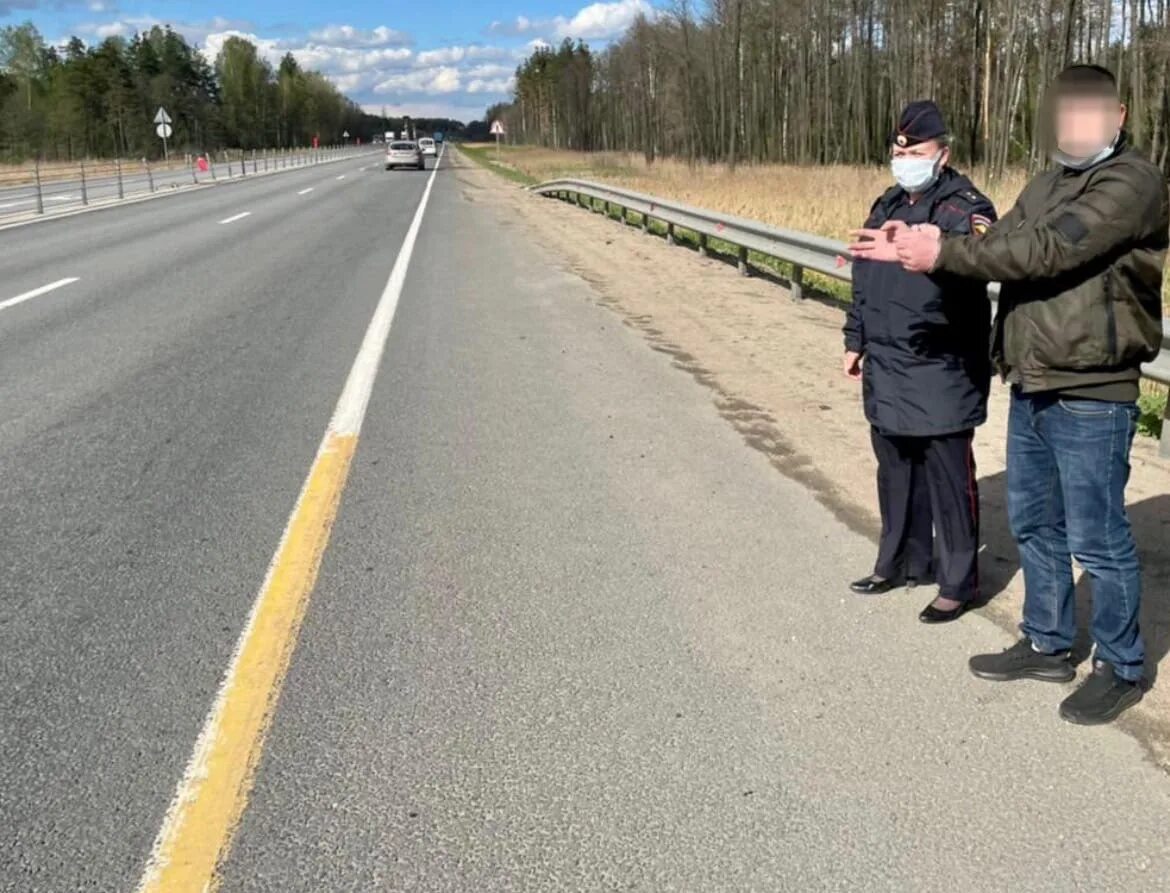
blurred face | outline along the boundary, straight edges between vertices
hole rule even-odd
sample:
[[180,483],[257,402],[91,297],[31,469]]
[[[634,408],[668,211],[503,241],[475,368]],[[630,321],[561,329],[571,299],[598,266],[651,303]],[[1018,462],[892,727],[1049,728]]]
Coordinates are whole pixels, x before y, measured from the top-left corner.
[[1112,144],[1125,121],[1126,110],[1124,105],[1113,97],[1081,96],[1063,96],[1056,101],[1054,113],[1054,124],[1056,143],[1059,150],[1072,158],[1089,158],[1099,153]]

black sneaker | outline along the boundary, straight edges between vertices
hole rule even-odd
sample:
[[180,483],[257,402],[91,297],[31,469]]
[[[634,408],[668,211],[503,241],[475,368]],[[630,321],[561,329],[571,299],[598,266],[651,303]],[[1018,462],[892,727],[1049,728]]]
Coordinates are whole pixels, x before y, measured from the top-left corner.
[[1056,682],[1068,682],[1076,678],[1068,651],[1049,654],[1035,650],[1030,639],[1026,637],[1001,653],[976,655],[969,659],[970,670],[976,677],[997,681],[1008,681],[1020,679],[1033,679]]
[[1125,680],[1115,674],[1114,669],[1110,664],[1098,661],[1094,665],[1093,672],[1076,691],[1062,702],[1059,712],[1061,717],[1071,723],[1082,725],[1099,725],[1111,722],[1127,709],[1140,701],[1143,695],[1142,683]]

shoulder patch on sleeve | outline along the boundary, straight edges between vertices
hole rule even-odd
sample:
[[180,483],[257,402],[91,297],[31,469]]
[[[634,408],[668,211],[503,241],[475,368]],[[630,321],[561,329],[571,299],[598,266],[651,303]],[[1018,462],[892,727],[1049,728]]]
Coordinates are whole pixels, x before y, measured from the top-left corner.
[[1057,231],[1072,243],[1076,244],[1083,240],[1088,233],[1088,229],[1082,220],[1071,212],[1067,212],[1054,221],[1053,226]]
[[970,220],[970,225],[972,233],[979,235],[984,234],[991,226],[993,222],[989,217],[983,214],[976,213],[971,215]]

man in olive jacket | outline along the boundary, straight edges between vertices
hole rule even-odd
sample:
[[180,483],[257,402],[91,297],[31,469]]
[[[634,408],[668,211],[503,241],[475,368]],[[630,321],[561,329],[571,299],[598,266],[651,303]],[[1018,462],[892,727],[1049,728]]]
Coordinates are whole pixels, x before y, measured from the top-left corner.
[[1170,225],[1167,185],[1160,171],[1130,146],[1124,129],[1125,114],[1112,73],[1097,66],[1077,65],[1063,71],[1050,91],[1055,167],[1030,181],[1014,208],[980,238],[942,236],[935,228],[883,228],[851,247],[858,256],[898,259],[907,270],[999,280],[1002,287],[992,353],[998,368],[1012,387],[1007,450],[1008,505],[1011,527],[1019,547],[1026,588],[1021,641],[1001,654],[976,656],[969,661],[976,676],[996,680],[1026,678],[1065,682],[1076,676],[1068,655],[1076,633],[1072,558],[1088,572],[1093,587],[1092,635],[1095,647],[1093,673],[1061,706],[1061,716],[1072,722],[1092,724],[1109,722],[1141,698],[1144,649],[1138,622],[1141,588],[1139,560],[1125,506],[1130,450],[1137,423],[1140,365],[1155,358],[1163,341],[1161,289]]

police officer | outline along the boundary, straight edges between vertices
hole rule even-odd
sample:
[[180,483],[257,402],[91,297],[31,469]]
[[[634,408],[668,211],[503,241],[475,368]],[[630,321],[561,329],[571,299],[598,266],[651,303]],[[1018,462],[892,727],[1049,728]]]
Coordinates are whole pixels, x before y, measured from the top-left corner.
[[[895,262],[857,260],[853,270],[853,300],[845,326],[845,375],[862,381],[865,411],[878,464],[878,491],[883,530],[873,573],[850,586],[858,594],[883,594],[899,586],[935,579],[939,595],[918,615],[924,624],[955,621],[978,598],[979,503],[972,446],[974,429],[985,421],[991,374],[989,354],[990,306],[984,281],[908,272]],[[950,167],[947,131],[939,107],[929,100],[907,104],[891,140],[891,168],[896,184],[875,201],[864,227],[871,232],[894,220],[910,226],[932,224],[949,234],[980,234],[996,219],[993,204],[964,176]]]

